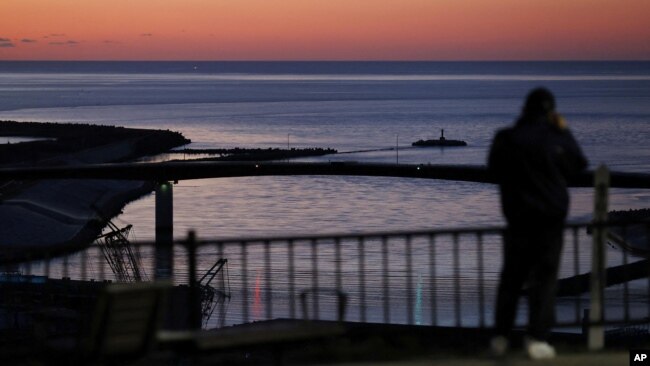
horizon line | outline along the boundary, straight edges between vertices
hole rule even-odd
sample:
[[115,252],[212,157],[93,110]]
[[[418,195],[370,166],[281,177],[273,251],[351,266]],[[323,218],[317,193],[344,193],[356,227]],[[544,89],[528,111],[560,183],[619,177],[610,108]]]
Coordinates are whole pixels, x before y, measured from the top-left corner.
[[280,60],[272,59],[228,59],[224,60],[212,59],[176,59],[172,60],[162,59],[14,59],[0,59],[0,62],[270,62],[276,62],[280,63],[285,62],[302,62],[307,63],[328,62],[332,63],[341,62],[355,62],[398,63],[402,62],[407,63],[432,63],[437,62],[441,63],[456,62],[465,62],[469,63],[476,62],[511,62],[515,63],[526,62],[540,63],[545,62],[644,62],[650,62],[650,59],[518,59],[514,60],[508,59],[501,60],[497,59],[471,60],[464,59],[448,60],[401,60],[379,59],[372,59],[368,60],[358,59],[330,60],[326,59],[315,60],[305,59],[284,59]]

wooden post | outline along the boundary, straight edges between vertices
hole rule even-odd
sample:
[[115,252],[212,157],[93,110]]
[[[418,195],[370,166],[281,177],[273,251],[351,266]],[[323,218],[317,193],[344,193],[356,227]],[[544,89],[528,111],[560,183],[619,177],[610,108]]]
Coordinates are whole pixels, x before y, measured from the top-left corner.
[[173,186],[171,182],[161,182],[156,186],[155,207],[155,237],[156,241],[155,256],[155,280],[167,279],[171,279],[173,272]]
[[594,202],[594,215],[593,219],[595,226],[593,231],[592,262],[590,285],[590,301],[588,343],[589,350],[601,350],[604,346],[604,326],[601,324],[604,318],[604,293],[606,269],[605,270],[606,258],[605,254],[606,234],[607,228],[601,225],[607,220],[608,200],[608,191],[610,180],[609,171],[605,165],[600,165],[594,174],[595,197]]

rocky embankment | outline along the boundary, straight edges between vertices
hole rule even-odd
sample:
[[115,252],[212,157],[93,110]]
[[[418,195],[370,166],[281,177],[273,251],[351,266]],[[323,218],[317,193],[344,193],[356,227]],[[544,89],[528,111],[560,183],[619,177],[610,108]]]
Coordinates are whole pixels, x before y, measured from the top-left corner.
[[[93,242],[108,220],[119,214],[127,203],[151,192],[155,182],[108,180],[67,180],[13,181],[0,182],[0,239],[0,260],[6,260],[11,256],[20,257],[31,251],[31,255],[46,248],[51,252],[62,251],[82,247]],[[111,163],[128,161],[145,156],[159,154],[191,142],[179,133],[170,131],[138,129],[84,124],[37,123],[0,121],[0,136],[15,137],[31,137],[41,139],[36,141],[0,144],[0,168]]]
[[[0,144],[0,166],[15,165],[45,165],[78,163],[100,163],[129,161],[143,156],[159,154],[191,142],[180,133],[166,130],[159,130],[137,129],[111,126],[84,124],[45,123],[0,121],[0,136],[17,137],[34,137],[42,140],[10,144]],[[100,150],[113,153],[108,155],[95,154],[91,152]]]

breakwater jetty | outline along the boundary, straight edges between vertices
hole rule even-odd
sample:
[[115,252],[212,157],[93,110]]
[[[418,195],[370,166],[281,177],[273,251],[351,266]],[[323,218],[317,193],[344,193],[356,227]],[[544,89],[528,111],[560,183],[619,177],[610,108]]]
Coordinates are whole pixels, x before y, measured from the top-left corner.
[[218,156],[196,159],[202,161],[262,161],[279,160],[306,157],[321,156],[333,154],[338,154],[337,150],[329,148],[292,148],[288,149],[272,148],[238,148],[206,149],[182,149],[172,151],[177,153],[203,155],[218,155]]
[[125,162],[139,157],[158,154],[192,142],[179,133],[167,130],[152,130],[88,124],[47,123],[29,122],[0,121],[0,136],[9,137],[26,137],[35,138],[34,141],[0,144],[0,165],[4,166],[9,165],[63,165],[78,163],[87,163]]

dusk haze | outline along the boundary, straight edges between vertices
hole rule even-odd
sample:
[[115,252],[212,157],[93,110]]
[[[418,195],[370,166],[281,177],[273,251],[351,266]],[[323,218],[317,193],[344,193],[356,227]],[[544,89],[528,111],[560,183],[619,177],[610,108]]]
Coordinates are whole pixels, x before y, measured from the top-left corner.
[[551,360],[544,365],[607,365],[646,364],[650,355],[650,0],[0,0],[0,366],[47,365],[390,365],[532,365],[529,360]]
[[646,0],[494,0],[367,0],[288,0],[278,1],[256,0],[138,0],[88,1],[66,0],[2,0],[0,4],[0,60],[646,60],[650,58],[650,2]]

